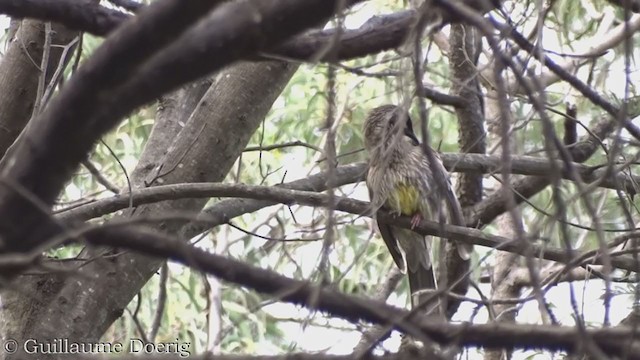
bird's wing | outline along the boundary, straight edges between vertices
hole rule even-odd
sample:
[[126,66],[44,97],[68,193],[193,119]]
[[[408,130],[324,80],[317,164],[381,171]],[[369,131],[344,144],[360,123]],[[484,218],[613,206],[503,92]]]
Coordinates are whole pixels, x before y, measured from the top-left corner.
[[[445,244],[445,264],[446,271],[443,285],[448,287],[452,286],[451,291],[456,294],[461,295],[466,294],[469,284],[469,280],[470,260],[473,248],[470,244],[454,241],[447,241]],[[437,160],[433,166],[446,177],[446,186],[442,194],[435,194],[434,201],[436,202],[435,206],[441,207],[442,201],[445,201],[447,210],[448,219],[448,223],[460,226],[465,226],[466,222],[460,204],[451,184],[450,177],[443,165],[438,154],[434,152]],[[450,318],[458,308],[461,300],[457,299],[447,299],[446,312]],[[428,157],[423,148],[423,154],[426,160]],[[434,174],[430,174],[431,179],[434,179]],[[429,165],[428,161],[425,161],[427,168]],[[424,169],[430,173],[432,169]]]
[[[402,254],[395,236],[390,225],[386,224],[376,221],[381,235],[394,261],[400,270],[404,273],[406,270],[405,261]],[[369,183],[367,183],[368,193],[369,191],[369,197],[374,208],[377,211],[380,204],[378,204],[378,198],[374,194],[372,189]]]
[[406,267],[405,260],[403,256],[397,240],[396,239],[392,226],[382,223],[378,222],[378,227],[381,235],[394,261],[399,268],[403,273],[406,271]]
[[[449,215],[449,223],[460,226],[466,226],[465,222],[463,212],[460,204],[452,186],[449,174],[440,160],[440,156],[436,153],[438,161],[436,162],[435,166],[446,176],[447,184],[443,195]],[[453,242],[461,259],[466,261],[470,259],[473,251],[473,247],[472,245],[460,242]]]

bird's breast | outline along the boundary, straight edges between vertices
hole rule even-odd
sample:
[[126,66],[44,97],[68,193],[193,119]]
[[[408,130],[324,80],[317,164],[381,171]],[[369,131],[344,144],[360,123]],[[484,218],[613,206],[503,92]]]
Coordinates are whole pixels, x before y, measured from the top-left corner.
[[420,196],[418,188],[415,186],[404,182],[400,182],[395,184],[394,188],[391,191],[387,200],[387,206],[395,211],[408,216],[414,215],[416,213],[420,211]]

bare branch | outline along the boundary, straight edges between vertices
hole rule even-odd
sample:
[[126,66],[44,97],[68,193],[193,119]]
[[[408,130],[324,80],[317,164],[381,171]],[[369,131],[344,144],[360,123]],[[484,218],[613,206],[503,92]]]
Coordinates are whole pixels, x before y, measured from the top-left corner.
[[457,108],[466,108],[468,105],[468,101],[464,97],[460,96],[447,94],[439,92],[424,85],[422,88],[422,95],[426,98],[430,99],[434,103],[442,105],[448,105],[453,106]]
[[97,182],[102,185],[108,190],[117,195],[120,191],[119,188],[111,183],[90,160],[87,159],[82,161],[82,165],[93,175]]

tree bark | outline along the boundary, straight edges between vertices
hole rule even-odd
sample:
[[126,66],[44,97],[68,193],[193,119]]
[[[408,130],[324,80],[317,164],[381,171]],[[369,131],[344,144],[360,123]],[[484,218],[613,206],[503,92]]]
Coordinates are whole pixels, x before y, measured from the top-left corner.
[[[451,47],[450,60],[450,69],[453,76],[450,94],[466,100],[466,106],[455,108],[459,127],[459,136],[458,141],[461,153],[485,153],[484,108],[483,95],[479,85],[477,63],[481,48],[481,37],[475,28],[459,24],[451,25],[450,43]],[[459,258],[457,247],[448,245],[446,251],[447,275],[449,285],[457,282],[452,289],[454,293],[465,296],[469,285],[469,277],[470,261]],[[483,175],[470,173],[459,175],[457,189],[460,205],[464,208],[469,208],[482,200]],[[451,298],[448,302],[447,312],[450,318],[456,312],[461,302],[460,300]]]
[[[6,52],[0,62],[0,120],[0,158],[4,155],[7,149],[14,141],[30,119],[35,101],[38,87],[38,82],[41,72],[40,67],[42,59],[45,36],[45,28],[44,23],[33,20],[22,20],[20,24],[18,31],[10,42]],[[59,64],[63,51],[62,46],[69,44],[79,33],[53,23],[52,45],[59,45],[51,47],[46,73],[45,84],[49,82]],[[67,61],[74,52],[68,51]]]

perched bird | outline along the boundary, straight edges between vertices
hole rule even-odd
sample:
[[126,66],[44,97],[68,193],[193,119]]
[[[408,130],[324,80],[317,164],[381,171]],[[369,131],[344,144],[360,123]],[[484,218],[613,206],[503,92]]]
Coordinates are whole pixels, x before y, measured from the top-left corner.
[[[437,190],[429,160],[413,130],[411,119],[406,111],[394,105],[385,105],[373,109],[367,116],[364,126],[364,144],[369,156],[369,166],[366,183],[368,188],[371,202],[374,210],[385,209],[392,213],[411,217],[412,229],[423,219],[437,219],[442,202]],[[413,307],[425,300],[420,296],[428,289],[436,289],[436,282],[430,255],[430,239],[411,230],[378,222],[379,231],[394,261],[400,269],[408,275],[412,303]],[[441,162],[438,167],[444,171]]]

